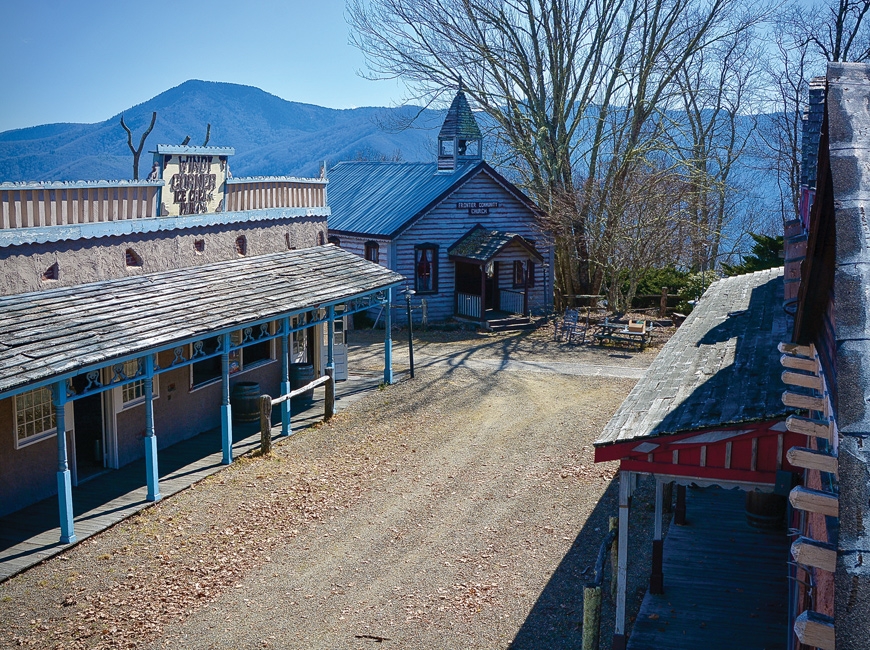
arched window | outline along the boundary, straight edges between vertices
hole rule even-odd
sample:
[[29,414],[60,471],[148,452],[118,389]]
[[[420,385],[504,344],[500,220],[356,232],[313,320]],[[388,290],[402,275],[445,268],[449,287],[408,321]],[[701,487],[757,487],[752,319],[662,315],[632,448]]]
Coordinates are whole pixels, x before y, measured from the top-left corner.
[[125,252],[125,263],[127,267],[141,267],[143,264],[143,260],[132,248],[128,248]]
[[323,231],[319,231],[317,237],[317,241],[318,245],[324,245],[325,241],[325,239]]
[[328,243],[332,244],[339,247],[341,246],[340,238],[334,235],[330,235],[328,238]]
[[196,239],[194,242],[194,248],[196,253],[200,254],[204,252],[205,247],[205,243],[204,239]]
[[237,237],[235,244],[236,251],[238,255],[243,256],[247,255],[247,242],[246,238],[243,234],[242,236]]
[[57,262],[56,262],[46,269],[42,276],[42,280],[58,280],[59,276],[59,266]]
[[373,241],[369,241],[365,243],[365,259],[372,262],[379,263],[379,244]]

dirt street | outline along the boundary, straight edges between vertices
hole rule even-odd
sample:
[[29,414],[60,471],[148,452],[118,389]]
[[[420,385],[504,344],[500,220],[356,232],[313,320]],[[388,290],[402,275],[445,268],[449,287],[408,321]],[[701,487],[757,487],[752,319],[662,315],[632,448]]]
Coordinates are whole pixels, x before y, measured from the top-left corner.
[[[344,410],[329,424],[306,430],[275,446],[272,456],[241,459],[229,468],[0,586],[0,645],[13,647],[298,648],[579,648],[583,588],[611,515],[616,515],[615,466],[592,464],[592,443],[635,380],[554,371],[500,370],[498,364],[448,363],[469,344],[444,339],[421,345],[417,378],[380,390]],[[634,507],[634,530],[650,530],[650,511]],[[596,361],[599,367],[620,365],[605,349],[582,362]],[[613,616],[608,603],[602,628],[602,648],[608,648]],[[653,358],[655,352],[630,355],[622,365],[637,368]],[[522,360],[522,346],[503,336],[493,338],[496,348],[511,344],[521,351],[507,357]],[[643,573],[637,570],[630,594],[633,603],[643,591]],[[632,539],[632,555],[645,554],[643,534]],[[542,361],[565,360],[565,355],[538,354]],[[375,368],[379,362],[376,348],[368,358]],[[359,365],[365,366],[363,350],[357,350]]]

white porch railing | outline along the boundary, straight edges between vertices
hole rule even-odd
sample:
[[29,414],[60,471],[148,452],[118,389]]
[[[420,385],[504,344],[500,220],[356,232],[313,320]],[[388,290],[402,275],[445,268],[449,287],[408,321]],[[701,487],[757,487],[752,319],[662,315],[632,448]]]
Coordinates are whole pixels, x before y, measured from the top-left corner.
[[481,319],[481,298],[480,296],[463,293],[457,293],[457,315],[478,319]]
[[501,311],[509,312],[517,314],[524,314],[524,294],[522,291],[518,291],[506,289],[500,289],[500,301],[499,306]]
[[27,228],[51,226],[62,226],[156,217],[158,213],[157,196],[163,182],[135,181],[78,181],[71,182],[0,183],[0,229]]
[[322,179],[310,179],[290,177],[251,177],[228,179],[226,185],[226,211],[239,211],[272,208],[321,208],[326,206],[326,181]]

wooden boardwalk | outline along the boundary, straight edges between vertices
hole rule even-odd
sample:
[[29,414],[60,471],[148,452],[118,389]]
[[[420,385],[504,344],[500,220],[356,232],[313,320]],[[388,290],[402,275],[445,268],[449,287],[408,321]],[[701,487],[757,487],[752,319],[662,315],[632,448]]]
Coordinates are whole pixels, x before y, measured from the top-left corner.
[[[76,536],[79,542],[107,528],[152,504],[146,501],[145,464],[144,458],[116,470],[108,470],[80,484],[72,490]],[[59,542],[60,534],[57,496],[53,496],[0,519],[0,582],[70,547]],[[159,451],[160,491],[163,499],[222,469],[220,429],[211,430]],[[348,405],[369,390],[376,389],[382,379],[382,374],[353,374],[348,381],[336,383],[337,410]],[[259,423],[234,423],[233,456],[238,456],[259,446]],[[321,421],[324,414],[321,396],[310,407],[292,417],[292,426],[295,431]],[[280,426],[273,428],[273,437],[280,431]],[[315,394],[322,396],[321,389]]]
[[762,532],[747,525],[744,512],[745,493],[741,491],[726,491],[719,488],[687,489],[687,526],[671,525],[664,546],[664,595],[646,594],[628,642],[628,649],[637,650],[785,650],[788,637],[787,614],[788,587],[787,582],[788,539],[784,531]]

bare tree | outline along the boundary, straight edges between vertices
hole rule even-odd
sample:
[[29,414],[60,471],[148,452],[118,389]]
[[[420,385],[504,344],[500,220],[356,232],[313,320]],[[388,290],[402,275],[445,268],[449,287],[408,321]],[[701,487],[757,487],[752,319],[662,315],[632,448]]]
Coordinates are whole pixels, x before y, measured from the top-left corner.
[[870,22],[865,22],[870,6],[870,0],[824,0],[808,7],[804,3],[795,2],[785,16],[791,24],[792,30],[802,35],[800,40],[811,45],[824,60],[834,62],[860,62],[870,58]]
[[139,175],[139,161],[141,153],[144,147],[144,143],[154,127],[156,120],[157,112],[153,111],[150,124],[144,133],[142,134],[138,148],[134,148],[132,140],[132,133],[130,129],[125,123],[123,113],[119,122],[127,134],[127,143],[133,155],[133,179],[138,181]]
[[[492,117],[514,156],[512,166],[525,188],[550,216],[546,225],[555,238],[557,308],[562,294],[593,293],[602,283],[604,270],[590,244],[598,235],[588,231],[591,217],[600,215],[605,202],[609,219],[619,220],[618,201],[609,201],[628,181],[634,161],[655,147],[661,132],[657,117],[661,104],[673,92],[675,71],[696,52],[745,29],[758,19],[758,13],[737,9],[736,3],[721,0],[446,0],[435,4],[425,0],[351,0],[348,9],[353,42],[364,52],[373,78],[402,77],[424,103],[462,81],[470,97]],[[604,231],[614,231],[604,222]]]
[[[747,189],[744,185],[749,168],[743,168],[744,179],[736,175],[739,161],[753,144],[757,126],[756,114],[763,93],[757,81],[760,48],[751,29],[721,41],[713,47],[696,52],[678,71],[675,82],[679,92],[675,110],[670,113],[670,125],[664,132],[669,143],[668,149],[676,159],[692,191],[688,206],[689,267],[697,269],[713,269],[722,254],[723,238],[740,234],[727,232],[730,226],[748,225],[733,222],[739,213],[746,213]],[[758,230],[760,224],[751,224],[749,229]]]

